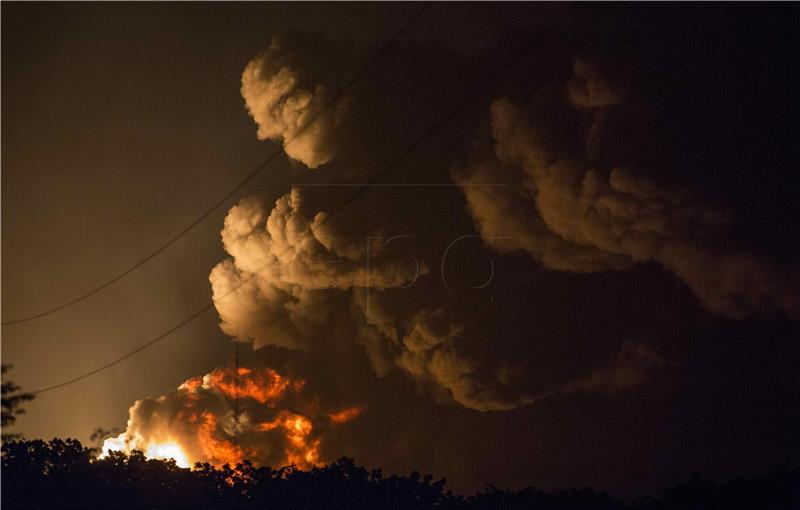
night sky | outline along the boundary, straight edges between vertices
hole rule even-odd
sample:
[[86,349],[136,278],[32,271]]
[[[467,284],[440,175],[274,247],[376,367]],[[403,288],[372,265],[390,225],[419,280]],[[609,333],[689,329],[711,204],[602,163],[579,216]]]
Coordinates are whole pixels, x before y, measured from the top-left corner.
[[[586,485],[625,497],[652,493],[698,472],[718,480],[800,463],[800,179],[800,95],[800,11],[797,5],[641,4],[431,4],[384,52],[381,47],[424,7],[422,3],[364,4],[26,4],[2,3],[2,321],[15,321],[61,305],[115,277],[166,243],[276,152],[280,153],[254,179],[158,256],[100,292],[43,318],[2,327],[2,362],[14,365],[9,377],[29,392],[55,385],[114,361],[214,301],[214,308],[147,349],[80,382],[37,395],[13,428],[30,438],[75,437],[85,442],[96,427],[125,429],[133,403],[128,430],[147,435],[170,427],[187,442],[174,421],[189,397],[179,384],[232,364],[238,343],[242,365],[306,382],[291,409],[309,416],[356,406],[362,413],[347,423],[314,427],[322,462],[346,455],[387,472],[430,471],[458,491],[534,486],[545,489]],[[267,463],[266,438],[248,430],[244,420],[242,442]],[[231,416],[225,398],[207,404],[222,425]],[[369,61],[372,65],[328,108],[327,103]],[[263,409],[251,401],[241,411],[253,421]]]

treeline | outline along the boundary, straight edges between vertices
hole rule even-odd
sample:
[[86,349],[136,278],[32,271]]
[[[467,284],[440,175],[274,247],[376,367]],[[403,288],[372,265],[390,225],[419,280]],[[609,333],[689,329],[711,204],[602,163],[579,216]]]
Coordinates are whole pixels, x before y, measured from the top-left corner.
[[198,509],[327,509],[444,509],[522,509],[573,510],[745,509],[800,510],[800,469],[779,469],[755,479],[736,479],[720,486],[696,477],[683,484],[665,491],[660,497],[625,503],[607,494],[585,489],[545,492],[529,488],[514,492],[486,488],[485,492],[465,497],[445,491],[445,481],[417,474],[384,477],[380,470],[366,470],[345,457],[329,465],[311,470],[258,468],[247,462],[231,468],[216,469],[208,464],[199,464],[192,470],[178,468],[174,461],[147,460],[140,451],[128,456],[118,453],[97,461],[94,450],[82,446],[78,441],[53,439],[50,443],[39,440],[6,442],[2,447],[2,509]]

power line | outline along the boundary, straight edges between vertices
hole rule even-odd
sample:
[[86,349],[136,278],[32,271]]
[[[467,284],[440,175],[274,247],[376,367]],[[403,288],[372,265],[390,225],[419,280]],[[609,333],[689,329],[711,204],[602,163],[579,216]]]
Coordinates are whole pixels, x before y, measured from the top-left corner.
[[[50,315],[80,302],[96,294],[130,274],[163,252],[189,232],[230,199],[278,157],[283,151],[283,147],[278,147],[266,160],[247,175],[227,193],[182,230],[175,235],[148,255],[117,275],[88,291],[68,301],[49,309],[23,318],[2,322],[0,325],[6,326],[24,323]],[[381,47],[364,66],[359,69],[344,86],[340,88],[320,110],[289,139],[284,141],[285,146],[297,138],[341,98],[348,89],[362,76],[366,73],[421,16],[430,7],[430,2],[426,2],[401,28],[398,32]]]
[[[562,21],[576,4],[570,3],[560,14],[555,17],[526,45],[522,48],[510,59],[494,72],[475,89],[461,100],[407,149],[394,160],[379,174],[347,199],[342,206],[324,218],[323,222],[338,214],[355,201],[370,187],[383,178],[418,147],[456,115],[458,111],[485,90],[506,71],[529,52]],[[96,374],[117,364],[160,341],[212,308],[214,304],[212,301],[165,332],[121,357],[87,373],[64,382],[48,387],[40,389],[29,393],[34,395],[57,389],[79,381]],[[220,297],[220,301],[231,294],[250,282],[258,275],[254,272],[252,276]]]
[[83,380],[107,369],[129,358],[151,346],[159,342],[168,336],[204,313],[213,308],[213,302],[208,304],[181,321],[173,327],[117,359],[81,375],[60,383],[30,392],[28,394],[35,395],[61,388]]

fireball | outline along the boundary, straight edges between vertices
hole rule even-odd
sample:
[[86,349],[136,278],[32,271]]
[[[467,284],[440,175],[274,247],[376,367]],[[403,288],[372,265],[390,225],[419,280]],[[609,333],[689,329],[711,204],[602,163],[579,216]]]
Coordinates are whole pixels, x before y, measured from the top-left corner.
[[308,469],[321,463],[320,447],[326,432],[361,415],[364,408],[355,406],[337,410],[322,410],[317,396],[311,393],[303,380],[290,378],[270,368],[226,368],[217,369],[202,377],[191,378],[166,395],[137,401],[131,408],[126,431],[118,436],[106,439],[103,445],[101,458],[113,451],[129,452],[140,449],[148,459],[174,459],[178,467],[189,468],[195,463],[209,463],[217,467],[233,465],[247,458],[257,465],[282,466],[293,465],[302,469]]

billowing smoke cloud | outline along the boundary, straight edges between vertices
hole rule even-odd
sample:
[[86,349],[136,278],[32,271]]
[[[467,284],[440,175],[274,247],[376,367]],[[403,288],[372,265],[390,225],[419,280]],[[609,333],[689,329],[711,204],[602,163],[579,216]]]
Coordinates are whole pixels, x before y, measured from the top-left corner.
[[[687,190],[661,185],[622,166],[608,166],[590,156],[599,140],[609,140],[614,133],[606,133],[605,118],[623,99],[625,91],[617,89],[601,74],[596,63],[578,60],[564,95],[542,90],[527,107],[507,99],[498,99],[491,104],[491,141],[477,140],[469,163],[453,171],[453,179],[462,185],[471,215],[484,240],[501,253],[524,250],[547,268],[563,271],[588,272],[625,269],[640,262],[655,261],[684,281],[708,310],[737,319],[756,313],[784,312],[793,319],[800,319],[800,294],[797,275],[783,273],[767,261],[733,249],[721,248],[711,242],[719,238],[718,228],[727,215],[706,207]],[[467,186],[479,182],[509,182],[515,185],[507,188]]]
[[302,188],[280,198],[270,213],[259,200],[246,199],[230,210],[222,235],[224,245],[232,258],[219,264],[210,274],[215,304],[222,320],[221,327],[225,332],[243,340],[252,340],[255,347],[275,345],[297,349],[312,349],[317,344],[331,341],[332,323],[346,313],[356,341],[364,344],[377,373],[383,374],[393,366],[446,392],[441,398],[483,410],[513,408],[525,402],[525,398],[499,383],[495,377],[481,375],[477,361],[470,360],[459,348],[466,326],[440,309],[428,309],[419,305],[399,310],[397,298],[382,291],[406,290],[408,295],[419,291],[403,288],[429,275],[429,267],[400,250],[389,250],[386,244],[371,242],[368,253],[367,236],[354,238],[350,223],[344,222],[336,232],[324,214],[306,210]]
[[301,187],[280,198],[270,212],[258,199],[244,199],[228,213],[222,233],[223,245],[232,258],[217,265],[210,276],[215,304],[222,320],[222,331],[241,339],[253,341],[256,348],[266,345],[277,345],[292,348],[308,349],[310,340],[321,336],[332,311],[330,303],[334,294],[340,294],[354,287],[371,287],[377,289],[402,286],[412,280],[421,269],[408,258],[399,259],[382,252],[379,245],[371,252],[368,266],[366,237],[360,239],[334,232],[324,213],[316,212],[307,205]]
[[[304,380],[288,378],[269,368],[250,369],[229,367],[217,369],[204,376],[189,379],[176,390],[156,398],[148,398],[135,402],[131,409],[126,431],[117,437],[107,439],[103,446],[103,456],[112,451],[142,450],[149,458],[174,458],[181,467],[188,467],[197,462],[207,462],[218,467],[225,464],[234,465],[246,458],[260,465],[279,467],[293,464],[306,469],[325,461],[320,455],[320,446],[330,428],[357,418],[364,409],[356,406],[338,409],[324,409],[317,396],[310,391]],[[238,421],[233,403],[238,397]]]
[[332,159],[336,152],[340,141],[336,131],[348,113],[348,101],[344,100],[323,112],[324,108],[331,98],[330,86],[319,73],[309,71],[307,65],[310,58],[329,58],[336,53],[337,45],[318,36],[294,32],[274,37],[269,48],[247,64],[242,76],[241,92],[248,111],[258,125],[258,138],[264,140],[269,139],[283,144],[286,154],[310,168],[316,168]]
[[[223,244],[232,258],[220,263],[209,275],[224,332],[243,340],[253,340],[255,348],[271,345],[307,350],[332,342],[336,322],[346,321],[351,339],[363,345],[376,373],[381,376],[396,368],[416,380],[442,403],[456,402],[474,410],[489,411],[512,409],[554,393],[634,386],[644,380],[644,369],[659,366],[661,358],[645,349],[629,351],[625,363],[608,365],[585,381],[582,377],[544,390],[524,390],[524,368],[506,360],[479,357],[483,345],[491,342],[479,320],[471,320],[469,311],[451,304],[453,297],[445,291],[432,291],[430,283],[439,274],[431,274],[429,264],[400,249],[390,249],[386,243],[366,243],[367,238],[376,239],[380,224],[373,225],[375,232],[365,231],[348,221],[335,223],[309,206],[302,187],[280,198],[270,212],[259,199],[245,199],[230,210],[222,234]],[[631,374],[631,359],[639,368],[635,376],[619,376],[618,371]]]
[[[489,352],[495,341],[480,320],[480,304],[453,303],[453,295],[434,286],[440,252],[425,250],[432,246],[445,248],[452,234],[434,230],[429,221],[403,208],[410,194],[387,195],[377,216],[350,211],[331,212],[331,202],[299,185],[270,206],[260,199],[246,198],[229,211],[222,233],[223,245],[231,258],[218,264],[209,276],[223,331],[239,339],[253,342],[256,348],[271,345],[309,351],[332,341],[336,330],[346,330],[347,340],[362,344],[376,374],[382,376],[396,370],[406,374],[441,403],[455,403],[481,411],[508,410],[552,394],[630,387],[643,382],[645,369],[659,366],[661,359],[644,348],[622,348],[627,362],[600,366],[588,377],[574,377],[551,384],[548,388],[526,388],[525,366]],[[328,94],[325,84],[310,79],[304,67],[317,60],[305,50],[310,46],[301,33],[288,38],[275,38],[270,48],[247,66],[243,75],[242,96],[259,127],[257,136],[283,142],[287,155],[311,168],[338,160],[332,168],[332,179],[351,177],[351,165],[358,167],[362,177],[377,174],[381,168],[375,164],[375,147],[393,148],[411,132],[402,103],[392,104],[392,97],[416,96],[437,88],[436,79],[424,84],[408,83],[401,94],[395,94],[397,82],[378,77],[380,95],[363,92],[349,97],[314,125],[302,143],[288,143],[301,121],[318,112]],[[553,268],[574,271],[624,269],[635,262],[630,255],[587,242],[576,242],[559,234],[547,222],[558,217],[544,217],[519,188],[464,187],[483,238],[509,237],[511,245],[498,243],[500,252],[524,248]],[[589,64],[576,66],[576,79],[569,85],[574,104],[593,109],[610,107],[622,97],[610,83],[598,78],[597,70]],[[483,172],[461,172],[455,182],[509,182],[492,153]],[[507,161],[527,158],[515,151],[525,148],[514,138],[503,150]],[[398,237],[414,237],[422,253],[385,242]],[[513,105],[501,102],[494,105],[493,111],[510,111]],[[552,200],[558,204],[559,182],[552,182]],[[441,179],[449,179],[446,163],[436,171]],[[414,224],[413,236],[397,229]],[[620,174],[613,182],[624,187],[626,177]],[[346,144],[347,137],[357,137],[361,144]],[[411,72],[400,64],[397,75]],[[383,118],[375,120],[374,111],[380,111]],[[402,120],[393,125],[386,118]]]
[[[798,318],[796,282],[765,261],[735,250],[718,248],[718,232],[728,216],[707,206],[691,191],[652,180],[624,163],[610,164],[597,155],[608,154],[616,119],[614,110],[627,100],[629,84],[595,61],[580,59],[574,63],[571,79],[559,87],[541,87],[526,106],[506,98],[493,101],[490,111],[489,137],[477,137],[468,163],[451,171],[452,178],[461,188],[478,231],[491,249],[501,254],[524,250],[546,268],[571,272],[619,271],[652,260],[682,279],[709,310],[736,318],[779,310]],[[269,345],[310,350],[329,333],[331,320],[348,315],[354,339],[363,345],[378,375],[397,368],[422,384],[440,401],[453,401],[478,410],[511,409],[557,392],[633,386],[644,380],[642,368],[631,372],[630,364],[602,366],[587,379],[564,381],[548,389],[526,390],[519,382],[525,369],[502,359],[479,356],[480,344],[490,342],[483,331],[467,318],[471,310],[452,306],[446,293],[434,293],[416,299],[416,306],[398,306],[396,291],[416,286],[430,278],[437,261],[370,245],[367,239],[387,236],[386,226],[400,223],[389,206],[379,216],[347,215],[345,220],[330,221],[329,204],[300,187],[277,200],[271,211],[261,200],[246,199],[229,211],[222,234],[223,244],[232,258],[217,265],[210,277],[224,332],[260,346]],[[295,90],[275,86],[286,67],[303,67],[288,43],[276,38],[270,50],[249,64],[243,78],[243,95],[251,111],[273,112],[286,93],[270,95],[272,90]],[[358,148],[330,142],[343,133],[363,132],[364,115],[352,115],[340,124],[320,121],[312,132],[318,148],[300,158],[286,145],[287,154],[312,168],[342,155],[347,162],[359,161]],[[619,354],[642,362],[632,366],[659,366],[661,358],[644,348],[623,347]],[[258,117],[259,134],[285,132],[286,121],[266,114]],[[343,102],[353,112],[369,110],[369,94]],[[253,107],[257,87],[268,100],[262,108]],[[426,231],[425,244],[445,242]],[[510,186],[479,186],[499,182]],[[614,376],[615,367],[627,376]]]
[[[468,356],[465,346],[465,324],[457,322],[447,316],[441,308],[416,312],[405,321],[402,338],[395,324],[402,323],[398,317],[387,310],[388,306],[373,298],[378,303],[372,303],[369,313],[363,308],[365,316],[361,339],[366,345],[373,365],[378,373],[384,372],[388,367],[395,366],[422,383],[428,385],[432,393],[441,402],[456,402],[466,407],[482,411],[508,410],[533,401],[516,387],[513,380],[503,376],[508,367],[501,366],[493,370]],[[357,299],[360,306],[365,305],[363,292]],[[381,307],[381,311],[374,313],[376,307]]]

